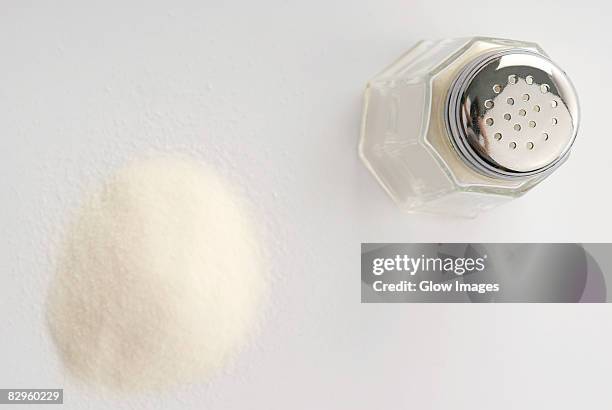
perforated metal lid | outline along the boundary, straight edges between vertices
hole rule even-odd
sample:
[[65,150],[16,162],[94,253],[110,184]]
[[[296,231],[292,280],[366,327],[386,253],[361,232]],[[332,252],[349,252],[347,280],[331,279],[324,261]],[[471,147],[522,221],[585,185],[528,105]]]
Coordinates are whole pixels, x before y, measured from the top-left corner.
[[560,162],[568,153],[577,133],[579,111],[576,93],[570,81],[563,71],[545,56],[521,49],[516,49],[479,57],[462,71],[451,88],[447,103],[447,127],[455,148],[468,163],[482,173],[497,177],[518,177],[532,175],[549,170]]

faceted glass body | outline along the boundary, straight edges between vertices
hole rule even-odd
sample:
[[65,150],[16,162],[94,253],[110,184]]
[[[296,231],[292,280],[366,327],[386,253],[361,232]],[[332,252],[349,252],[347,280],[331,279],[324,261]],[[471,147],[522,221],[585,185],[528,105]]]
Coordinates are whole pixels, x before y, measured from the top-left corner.
[[413,212],[441,213],[469,217],[473,217],[482,211],[521,195],[545,178],[549,173],[510,179],[498,178],[482,174],[471,168],[453,147],[445,122],[445,111],[449,89],[463,68],[477,57],[487,53],[519,48],[546,55],[536,44],[488,38],[466,38],[435,41],[422,41],[369,82],[365,94],[365,101],[359,152],[363,161],[387,192],[403,210]]

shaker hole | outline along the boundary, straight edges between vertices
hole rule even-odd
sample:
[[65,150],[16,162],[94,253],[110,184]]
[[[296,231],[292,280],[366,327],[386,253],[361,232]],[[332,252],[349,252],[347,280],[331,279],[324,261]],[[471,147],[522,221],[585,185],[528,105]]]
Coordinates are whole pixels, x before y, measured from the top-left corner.
[[508,121],[511,119],[511,115],[509,113],[505,113],[507,114],[504,114],[504,119]]
[[528,75],[525,79],[526,83],[530,85],[533,84],[534,79],[533,78],[532,76]]
[[497,94],[499,94],[502,90],[502,89],[501,85],[497,84],[496,83],[493,87],[493,91]]
[[534,121],[529,121],[529,124],[528,122],[529,127],[534,128],[536,126],[536,122]]
[[530,97],[530,95],[528,94],[523,94],[522,98],[524,102],[525,101],[529,101]]
[[512,105],[514,104],[514,99],[512,98],[508,98],[507,100],[507,104]]
[[516,75],[513,74],[508,77],[508,83],[511,84],[516,84],[518,80]]
[[487,109],[489,109],[493,108],[494,104],[495,103],[491,100],[486,100],[484,104]]
[[535,105],[533,108],[534,111],[536,112],[540,112],[541,108],[539,105]]
[[514,148],[515,150],[517,146],[516,142],[512,142],[509,144],[509,148],[514,150]]
[[547,133],[543,133],[542,135],[544,139],[544,141],[548,141],[549,137],[549,134]]
[[552,100],[551,102],[551,106],[552,108],[556,108],[558,106],[558,102],[556,100]]
[[553,125],[557,125],[558,123],[558,119],[553,117],[552,119],[552,123]]
[[527,149],[532,150],[534,148],[534,144],[533,142],[529,142],[527,144],[526,143]]
[[488,126],[492,126],[494,123],[494,122],[493,118],[488,118],[486,119],[486,123]]
[[547,84],[542,84],[540,87],[541,92],[544,94],[549,92],[550,88],[551,87]]
[[519,111],[519,115],[521,116],[525,116],[526,114],[526,110],[522,109],[520,110]]
[[495,133],[494,136],[495,140],[500,141],[502,138],[502,134],[498,132],[499,133]]
[[521,125],[519,124],[515,124],[513,128],[514,128],[515,131],[520,131],[521,129]]

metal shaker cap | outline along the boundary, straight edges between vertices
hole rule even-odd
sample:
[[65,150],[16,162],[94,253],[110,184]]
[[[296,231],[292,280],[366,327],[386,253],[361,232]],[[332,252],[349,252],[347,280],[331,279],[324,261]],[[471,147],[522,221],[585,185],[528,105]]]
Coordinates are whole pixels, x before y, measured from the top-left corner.
[[462,70],[450,89],[446,106],[446,123],[453,144],[460,155],[475,169],[490,176],[508,178],[534,175],[551,169],[562,162],[569,151],[576,137],[579,120],[579,110],[577,97],[571,82],[562,70],[545,56],[526,50],[515,49],[502,52],[487,54],[476,59]]

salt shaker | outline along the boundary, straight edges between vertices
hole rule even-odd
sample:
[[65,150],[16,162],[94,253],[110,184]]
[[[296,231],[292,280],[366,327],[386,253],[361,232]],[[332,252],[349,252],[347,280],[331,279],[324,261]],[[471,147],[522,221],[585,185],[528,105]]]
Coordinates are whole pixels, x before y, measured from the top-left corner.
[[370,81],[365,92],[365,102],[359,150],[362,160],[387,192],[403,210],[473,217],[481,211],[520,196],[538,184],[566,160],[576,136],[579,122],[579,107],[575,90],[566,74],[553,62],[537,44],[510,40],[476,37],[421,42]]

